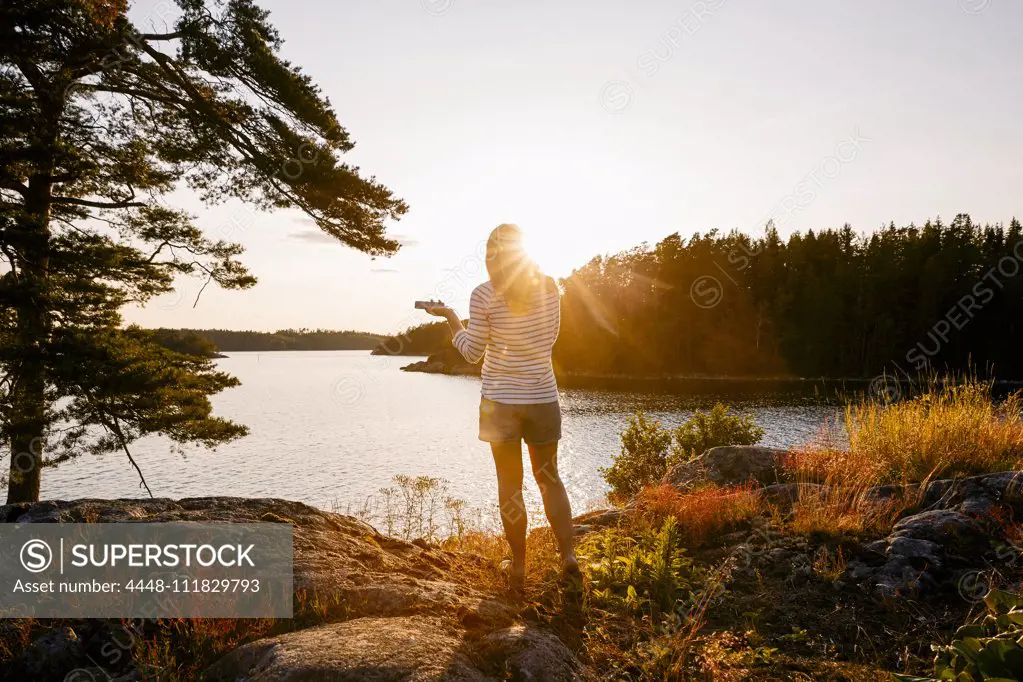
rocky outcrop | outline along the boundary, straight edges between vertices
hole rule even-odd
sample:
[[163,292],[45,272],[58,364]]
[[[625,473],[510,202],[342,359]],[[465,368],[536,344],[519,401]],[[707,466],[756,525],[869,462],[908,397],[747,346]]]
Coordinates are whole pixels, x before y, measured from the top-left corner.
[[[852,536],[844,540],[844,558],[848,560],[835,583],[836,588],[854,587],[878,597],[893,598],[956,595],[959,600],[980,601],[989,587],[987,574],[998,571],[1009,575],[1023,557],[1023,548],[1018,547],[1019,519],[1023,513],[1023,498],[1016,489],[1016,481],[1023,478],[1023,472],[1005,472],[962,479],[935,481],[905,500],[913,502],[882,539],[857,543]],[[754,517],[751,529],[732,534],[737,538],[715,538],[714,543],[725,543],[738,580],[755,580],[758,574],[782,576],[791,585],[810,578],[813,563],[821,556],[804,538],[771,527],[771,518]],[[830,490],[825,486],[789,483],[764,487],[764,496],[783,511],[803,494],[826,497]],[[866,490],[864,498],[880,504],[907,493],[896,486]],[[921,508],[922,501],[930,502],[931,508]]]
[[585,513],[573,518],[574,531],[576,535],[583,535],[599,529],[617,525],[621,522],[628,506],[626,509],[615,508],[607,509],[601,509]]
[[479,376],[481,372],[481,365],[469,363],[463,358],[457,350],[452,347],[429,355],[426,360],[411,363],[402,367],[402,371],[431,373],[464,376]]
[[[954,587],[963,578],[1006,558],[1016,561],[1023,557],[1023,550],[1007,543],[1018,536],[1019,519],[1023,517],[1023,471],[1008,471],[956,479],[933,480],[922,484],[876,486],[859,494],[863,504],[902,504],[907,509],[886,537],[860,546],[862,551],[849,562],[842,581],[858,584],[883,597],[916,595]],[[753,446],[728,446],[709,449],[701,456],[671,468],[662,480],[684,491],[708,482],[723,486],[747,484],[758,485],[762,498],[784,514],[808,495],[825,500],[834,490],[816,483],[785,481],[785,451]],[[735,547],[736,556],[747,557],[738,563],[750,564],[748,556],[755,556],[757,567],[768,569],[777,561],[785,562],[784,570],[802,570],[800,562],[792,560],[790,547],[775,539],[762,551],[748,552],[744,546]],[[578,534],[600,527],[594,520],[618,522],[612,510],[600,510],[576,519]]]
[[700,483],[709,482],[723,486],[734,485],[750,482],[762,485],[778,484],[783,479],[783,466],[787,451],[757,446],[720,446],[708,450],[696,458],[674,466],[664,476],[663,481],[682,489],[692,487]]
[[17,664],[20,673],[24,675],[24,679],[36,680],[63,679],[66,672],[75,668],[78,662],[84,659],[85,651],[81,640],[71,627],[64,626],[48,632],[31,643]]
[[864,498],[880,501],[898,499],[914,501],[915,511],[897,521],[889,535],[865,546],[879,559],[875,562],[853,561],[847,568],[848,575],[886,597],[914,595],[960,583],[963,577],[1001,561],[1019,559],[1020,550],[1011,545],[1012,536],[1018,536],[1018,520],[1023,512],[1023,495],[1020,488],[1023,472],[1010,471],[965,478],[933,481],[923,486],[886,486],[866,491]]
[[[861,545],[860,554],[848,562],[842,581],[859,584],[869,591],[883,597],[920,596],[927,593],[962,589],[962,580],[1006,561],[1017,562],[1023,555],[1023,551],[1010,543],[1019,536],[1019,520],[1023,515],[1023,472],[1008,471],[956,479],[941,479],[922,484],[880,486],[868,489],[861,494],[862,503],[881,505],[895,503],[907,505],[904,515],[896,521],[887,537]],[[763,488],[764,498],[784,511],[806,494],[827,497],[831,490],[825,486],[806,483],[780,483]]]
[[[294,589],[306,599],[315,596],[326,624],[248,643],[213,664],[206,675],[220,681],[279,682],[303,680],[579,680],[586,672],[572,653],[554,635],[520,621],[516,606],[502,595],[486,594],[451,567],[455,555],[422,543],[410,543],[379,534],[374,528],[353,518],[321,511],[300,503],[281,500],[214,497],[176,500],[83,500],[0,506],[0,521],[12,523],[60,522],[181,521],[294,523]],[[37,651],[53,649],[53,642],[38,642],[10,669],[36,680],[62,680],[70,670],[87,668],[77,637],[71,632],[61,640],[60,655],[37,656]],[[43,659],[53,662],[44,675],[29,674],[29,666]],[[83,627],[100,627],[97,623],[83,623]]]
[[867,548],[884,556],[884,562],[872,570],[866,570],[861,566],[851,567],[869,587],[883,596],[915,596],[938,587],[955,573],[975,567],[978,559],[989,547],[990,538],[981,522],[960,512],[949,510],[933,510],[905,517],[897,523],[887,538],[868,544]]
[[[529,680],[584,680],[584,668],[560,640],[551,633],[523,625],[518,625],[491,632],[472,646],[467,645],[462,633],[441,618],[415,616],[387,618],[362,618],[307,629],[250,643],[238,648],[206,670],[206,678],[215,682],[262,681],[297,682],[320,680],[362,682],[402,682],[406,680],[444,680],[450,682],[488,682],[496,679]],[[481,651],[491,664],[477,664]]]
[[1016,499],[1023,500],[1023,472],[1013,471],[999,472],[957,479],[946,479],[930,481],[924,484],[894,485],[879,486],[865,491],[865,498],[880,501],[895,500],[910,501],[922,508],[930,508],[954,510],[969,514],[984,514],[999,502]]

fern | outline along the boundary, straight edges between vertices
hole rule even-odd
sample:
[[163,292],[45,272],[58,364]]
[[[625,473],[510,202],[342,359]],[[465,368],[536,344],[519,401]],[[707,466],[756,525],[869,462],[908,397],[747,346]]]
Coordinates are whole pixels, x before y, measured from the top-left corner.
[[699,576],[699,572],[685,555],[680,528],[675,517],[669,516],[659,529],[642,531],[637,538],[628,537],[619,529],[613,528],[594,535],[579,549],[589,562],[593,589],[592,596],[596,603],[605,607],[634,614],[652,609],[659,613],[668,613],[688,603],[691,586]]

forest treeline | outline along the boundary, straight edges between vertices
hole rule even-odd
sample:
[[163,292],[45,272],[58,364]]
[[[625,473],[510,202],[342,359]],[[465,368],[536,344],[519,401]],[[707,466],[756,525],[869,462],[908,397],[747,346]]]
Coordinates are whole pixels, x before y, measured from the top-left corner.
[[327,350],[369,350],[374,348],[385,338],[380,335],[348,330],[342,331],[299,329],[289,329],[270,332],[197,329],[160,329],[152,330],[158,343],[167,347],[193,355],[212,356],[219,352],[242,351]]
[[384,338],[376,345],[372,351],[374,355],[428,355],[444,350],[450,346],[451,333],[446,322],[428,322],[410,328],[397,335]]
[[[890,226],[860,235],[851,226],[797,233],[783,240],[771,223],[759,239],[738,232],[698,234],[686,239],[674,233],[653,246],[645,244],[617,254],[597,257],[559,282],[563,291],[561,332],[553,354],[557,370],[601,374],[847,377],[973,369],[1007,379],[1023,377],[1023,231],[1017,218],[1006,224],[978,225],[963,213],[948,224],[938,219],[920,225]],[[386,343],[386,347],[433,345],[422,352],[441,350],[448,339],[443,324],[416,328]]]

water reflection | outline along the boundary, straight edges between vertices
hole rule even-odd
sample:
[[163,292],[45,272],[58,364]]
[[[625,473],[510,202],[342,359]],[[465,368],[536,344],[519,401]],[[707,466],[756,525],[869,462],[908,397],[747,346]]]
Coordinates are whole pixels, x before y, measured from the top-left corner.
[[[249,425],[250,436],[214,451],[191,447],[178,454],[164,438],[146,438],[132,448],[156,496],[175,498],[212,495],[269,496],[298,500],[323,508],[356,509],[399,474],[435,476],[450,480],[450,492],[474,506],[492,509],[496,483],[488,447],[477,439],[478,379],[399,372],[407,358],[374,358],[360,352],[282,352],[274,353],[234,353],[217,363],[242,381],[242,385],[215,398],[216,413]],[[784,447],[808,441],[837,409],[833,387],[804,384],[777,387],[765,382],[748,382],[723,389],[719,381],[714,392],[694,393],[661,386],[633,391],[570,387],[563,389],[564,426],[560,463],[575,508],[584,509],[607,492],[598,468],[608,466],[620,446],[619,435],[631,414],[640,409],[671,428],[697,409],[707,409],[720,400],[752,415],[765,430],[764,445]],[[43,474],[44,498],[141,497],[137,477],[122,454],[113,453],[102,457],[86,456]],[[538,509],[539,495],[532,481],[527,482],[527,502]]]

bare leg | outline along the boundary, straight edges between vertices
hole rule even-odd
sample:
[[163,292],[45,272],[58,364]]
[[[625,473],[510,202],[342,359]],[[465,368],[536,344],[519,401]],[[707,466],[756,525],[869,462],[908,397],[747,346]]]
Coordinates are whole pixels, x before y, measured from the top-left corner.
[[500,514],[506,538],[512,553],[511,573],[513,578],[521,578],[525,572],[527,516],[522,496],[523,472],[521,441],[491,443],[497,473]]
[[574,551],[574,539],[571,509],[567,493],[558,473],[557,462],[557,442],[551,444],[537,445],[528,445],[534,477],[541,492],[546,515],[557,541],[562,558],[562,566],[567,572],[579,569]]

